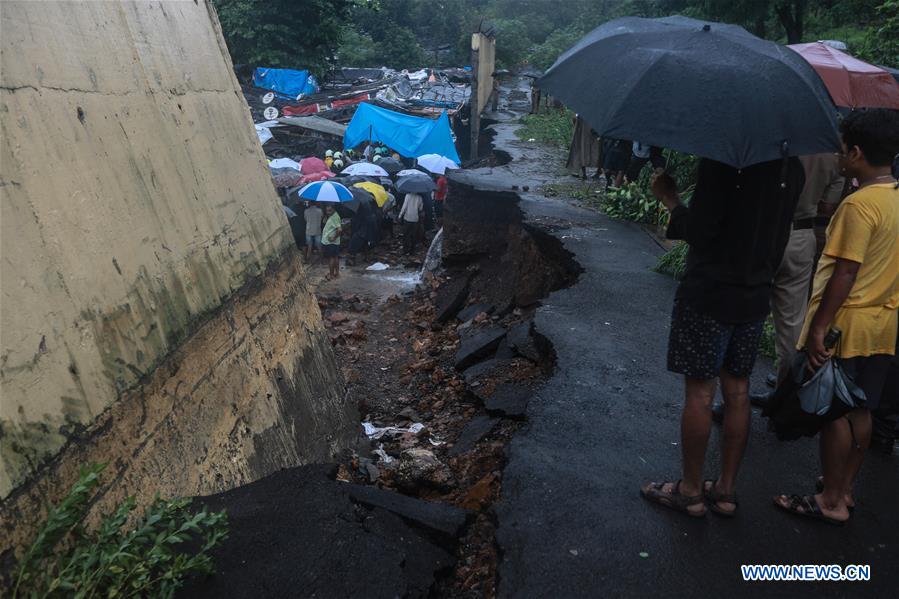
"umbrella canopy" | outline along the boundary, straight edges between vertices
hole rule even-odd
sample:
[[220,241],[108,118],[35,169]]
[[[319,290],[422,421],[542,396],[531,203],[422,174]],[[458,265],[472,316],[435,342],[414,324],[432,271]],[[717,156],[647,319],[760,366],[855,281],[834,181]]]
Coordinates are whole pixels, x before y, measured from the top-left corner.
[[434,154],[426,154],[417,158],[417,165],[435,174],[444,174],[446,170],[454,169],[458,169],[460,166],[450,159],[440,155]]
[[705,22],[678,16],[655,19],[629,17],[613,20],[593,30],[563,54],[538,82],[539,87],[557,98],[581,116],[601,137],[626,139],[700,155],[738,168],[791,155],[801,155],[840,150],[836,111],[822,81],[807,62],[787,47],[757,38],[738,26]]
[[299,190],[298,196],[304,199],[317,202],[330,202],[337,203],[349,201],[353,199],[353,195],[351,191],[341,184],[328,181],[321,181],[307,184]]
[[820,76],[837,106],[849,108],[886,108],[899,109],[899,85],[890,73],[883,69],[860,60],[852,56],[821,42],[798,44],[788,46],[806,59]]
[[394,158],[390,157],[386,157],[378,160],[378,165],[385,170],[391,175],[392,175],[404,169],[405,167],[402,162]]
[[428,177],[411,176],[409,177],[404,177],[399,179],[396,186],[397,190],[402,193],[428,193],[436,189],[436,184]]
[[330,171],[326,163],[322,160],[316,157],[308,157],[301,160],[299,164],[301,173],[308,175],[321,172]]
[[375,164],[366,162],[359,162],[350,165],[341,171],[342,174],[360,176],[370,176],[375,177],[390,176],[383,168]]
[[364,182],[360,183],[353,184],[353,188],[360,188],[370,193],[379,207],[383,206],[388,198],[387,193],[383,186],[370,182]]
[[399,178],[415,176],[425,177],[430,178],[430,175],[429,175],[423,171],[416,169],[405,169],[399,172],[395,175]]

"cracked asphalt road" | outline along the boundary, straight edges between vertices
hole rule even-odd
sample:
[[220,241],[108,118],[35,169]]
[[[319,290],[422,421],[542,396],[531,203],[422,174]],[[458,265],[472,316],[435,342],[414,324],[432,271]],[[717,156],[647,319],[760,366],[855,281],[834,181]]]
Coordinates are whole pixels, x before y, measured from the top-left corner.
[[[507,113],[501,115],[494,146],[511,154],[511,164],[475,172],[495,187],[531,184],[532,191],[523,195],[522,207],[531,221],[571,222],[571,228],[555,232],[585,269],[578,283],[547,298],[537,313],[536,327],[554,343],[558,358],[557,370],[528,406],[528,426],[513,439],[498,507],[498,542],[502,555],[499,590],[501,597],[617,597],[750,596],[761,592],[773,597],[894,597],[899,584],[899,459],[869,454],[858,481],[858,508],[849,525],[839,528],[798,519],[773,508],[771,498],[775,493],[812,492],[818,471],[817,440],[778,443],[756,411],[739,485],[740,514],[731,521],[710,515],[697,521],[649,504],[637,495],[642,481],[678,477],[680,461],[679,430],[683,382],[665,369],[665,352],[675,281],[651,270],[662,250],[641,228],[532,192],[554,177],[558,158],[540,147],[515,140],[513,119],[523,103],[508,102],[509,89],[505,91]],[[871,564],[872,581],[853,583],[751,583],[741,580],[740,564]],[[772,365],[761,358],[754,374],[755,389]],[[710,451],[705,473],[711,478],[717,471],[717,455]],[[710,445],[717,444],[718,430],[714,430]]]

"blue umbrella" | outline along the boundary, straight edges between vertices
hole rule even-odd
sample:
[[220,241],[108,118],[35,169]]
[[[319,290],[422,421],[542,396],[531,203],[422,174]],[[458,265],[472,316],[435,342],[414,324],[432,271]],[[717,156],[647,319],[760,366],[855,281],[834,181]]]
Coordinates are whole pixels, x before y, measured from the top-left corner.
[[299,190],[298,194],[300,198],[317,202],[328,202],[335,203],[348,202],[353,199],[353,195],[351,191],[343,185],[329,181],[320,181],[308,184]]

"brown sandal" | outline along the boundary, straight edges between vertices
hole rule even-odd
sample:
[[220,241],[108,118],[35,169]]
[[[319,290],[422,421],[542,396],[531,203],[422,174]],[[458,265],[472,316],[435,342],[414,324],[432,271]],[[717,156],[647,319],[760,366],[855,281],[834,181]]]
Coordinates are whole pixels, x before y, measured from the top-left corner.
[[[709,503],[709,508],[718,515],[725,517],[734,517],[736,514],[738,502],[736,493],[730,494],[719,493],[716,489],[717,480],[705,480],[703,484],[703,494],[705,498]],[[735,505],[734,509],[730,510],[723,509],[717,505],[719,503],[731,503]]]
[[664,481],[656,483],[648,483],[641,488],[640,492],[642,497],[647,500],[680,512],[682,512],[692,517],[704,517],[707,510],[703,509],[701,512],[688,510],[690,506],[704,504],[703,495],[687,496],[680,493],[679,489],[681,481],[679,479],[674,485],[670,493],[662,490],[671,481]]

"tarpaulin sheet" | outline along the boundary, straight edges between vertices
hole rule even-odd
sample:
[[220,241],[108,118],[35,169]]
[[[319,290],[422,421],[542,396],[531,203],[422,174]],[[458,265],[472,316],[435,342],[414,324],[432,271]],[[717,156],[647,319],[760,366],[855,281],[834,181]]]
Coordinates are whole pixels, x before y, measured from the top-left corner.
[[284,97],[295,100],[299,95],[317,93],[318,85],[315,77],[305,70],[280,69],[257,67],[254,72],[253,82],[255,86],[271,90]]
[[449,158],[458,164],[460,160],[453,139],[447,115],[443,113],[435,120],[407,115],[381,108],[368,103],[362,103],[349,123],[344,139],[344,148],[354,148],[360,144],[369,140],[381,142],[405,157],[416,158],[425,154],[438,154]]

